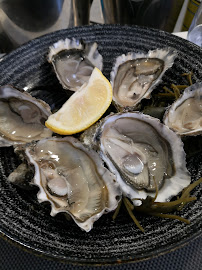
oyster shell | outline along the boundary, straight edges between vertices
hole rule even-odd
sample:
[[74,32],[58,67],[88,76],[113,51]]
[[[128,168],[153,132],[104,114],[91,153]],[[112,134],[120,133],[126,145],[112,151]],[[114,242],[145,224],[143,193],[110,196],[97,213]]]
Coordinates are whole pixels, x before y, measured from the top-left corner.
[[164,122],[168,127],[174,131],[179,135],[187,135],[185,136],[197,135],[202,134],[202,83],[196,83],[196,84],[190,86],[190,87],[186,88],[182,96],[176,100],[166,112],[164,116]]
[[73,90],[71,91],[76,91],[85,83],[87,83],[95,66],[102,71],[103,62],[102,57],[99,53],[97,49],[97,43],[89,44],[85,44],[85,43],[75,39],[70,39],[66,38],[65,40],[60,40],[52,45],[49,49],[48,61],[53,65],[56,74],[58,79],[62,85],[64,89]]
[[[157,119],[143,114],[134,112],[130,113],[115,114],[108,117],[102,121],[93,138],[94,143],[98,142],[101,156],[109,168],[116,176],[124,195],[132,199],[136,199],[132,202],[137,205],[142,203],[138,199],[144,199],[148,196],[155,197],[157,189],[158,195],[155,201],[160,202],[164,202],[168,200],[173,196],[177,195],[184,188],[190,184],[190,177],[185,165],[185,153],[183,149],[183,144],[179,137],[172,131],[164,125]],[[91,143],[87,139],[84,141]]]
[[40,140],[40,139],[52,136],[52,131],[45,127],[44,123],[50,115],[51,113],[49,105],[42,101],[32,97],[31,95],[26,92],[21,91],[16,89],[9,85],[4,86],[0,87],[0,123],[1,121],[0,130],[0,147],[2,147],[31,142],[33,140]]
[[150,98],[150,95],[153,89],[160,83],[163,76],[167,69],[171,67],[177,54],[173,49],[168,48],[166,49],[162,49],[150,50],[147,54],[141,53],[136,53],[132,52],[127,54],[128,55],[123,54],[117,58],[110,75],[112,87],[113,87],[113,98],[115,105],[119,111],[126,110],[132,110],[140,103],[142,99],[146,98]]
[[115,180],[115,176],[111,173],[103,166],[103,162],[95,151],[86,149],[77,139],[70,137],[66,137],[64,138],[54,138],[44,139],[31,146],[26,149],[26,154],[30,162],[34,165],[35,169],[34,184],[41,188],[37,195],[37,197],[39,202],[49,201],[51,204],[51,215],[54,216],[60,212],[68,213],[72,217],[79,227],[88,232],[93,227],[93,223],[102,216],[103,213],[111,211],[116,208],[121,196],[121,191],[119,185]]

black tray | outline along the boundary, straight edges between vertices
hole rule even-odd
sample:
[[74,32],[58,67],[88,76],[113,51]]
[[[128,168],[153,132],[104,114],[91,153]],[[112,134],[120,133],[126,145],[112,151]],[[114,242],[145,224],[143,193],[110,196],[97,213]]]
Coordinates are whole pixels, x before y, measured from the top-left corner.
[[[67,221],[61,213],[54,218],[49,215],[51,207],[38,203],[36,197],[37,189],[30,191],[26,191],[7,183],[6,178],[20,162],[15,155],[12,147],[0,149],[0,232],[10,239],[39,254],[71,263],[88,264],[110,264],[143,260],[175,249],[201,234],[202,228],[202,187],[198,186],[193,192],[193,196],[197,196],[197,201],[191,202],[180,214],[191,221],[190,226],[175,220],[163,219],[136,214],[146,233],[141,233],[127,214],[122,210],[116,221],[112,221],[112,214],[105,215],[96,222],[93,229],[88,233],[81,231],[73,221]],[[46,59],[49,46],[60,39],[75,37],[83,39],[88,42],[96,41],[100,52],[103,56],[104,62],[104,75],[108,78],[115,58],[123,53],[133,51],[146,52],[150,49],[166,47],[174,47],[178,52],[178,56],[173,67],[167,71],[163,78],[164,83],[184,84],[184,79],[180,74],[190,71],[194,72],[193,81],[202,81],[202,50],[198,47],[185,40],[165,32],[157,30],[137,27],[102,25],[74,28],[60,31],[43,36],[28,43],[9,54],[0,62],[0,71],[1,85],[10,84],[28,91],[34,96],[42,99],[51,105],[52,110],[59,108],[68,97],[60,86],[51,66]],[[187,160],[187,166],[194,181],[202,176],[202,154],[198,153]],[[194,143],[197,137],[191,139]],[[188,140],[190,146],[193,142]]]

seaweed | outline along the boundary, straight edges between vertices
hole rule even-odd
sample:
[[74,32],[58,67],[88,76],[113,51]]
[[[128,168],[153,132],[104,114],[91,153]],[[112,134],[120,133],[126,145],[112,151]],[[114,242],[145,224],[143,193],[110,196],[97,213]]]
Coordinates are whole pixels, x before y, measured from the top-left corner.
[[147,198],[145,199],[135,199],[137,198],[132,199],[132,201],[136,200],[141,201],[141,205],[139,206],[133,205],[133,204],[128,198],[124,197],[123,198],[121,202],[119,204],[113,216],[114,221],[118,214],[123,201],[128,213],[133,220],[134,222],[141,231],[144,232],[144,230],[135,216],[134,211],[139,212],[143,214],[154,216],[162,218],[176,219],[180,221],[185,223],[190,224],[190,221],[182,217],[175,214],[169,214],[175,211],[181,211],[188,203],[196,200],[198,198],[194,197],[190,197],[190,193],[194,188],[202,183],[202,178],[201,178],[196,181],[195,181],[185,188],[181,193],[180,197],[178,197],[174,200],[167,202],[157,202],[155,201],[157,197],[158,193],[158,189],[156,185],[156,192],[155,197],[147,196]]
[[[192,80],[193,72],[191,72],[187,73],[181,74],[181,76],[185,76],[188,84],[177,85],[172,83],[171,85],[165,85],[160,87],[153,91],[152,97],[148,104],[142,104],[142,109],[143,113],[145,113],[158,118],[159,118],[161,121],[163,117],[163,113],[167,110],[165,109],[170,105],[182,95],[184,90],[188,87],[193,84]],[[160,107],[161,109],[161,113],[158,112]]]

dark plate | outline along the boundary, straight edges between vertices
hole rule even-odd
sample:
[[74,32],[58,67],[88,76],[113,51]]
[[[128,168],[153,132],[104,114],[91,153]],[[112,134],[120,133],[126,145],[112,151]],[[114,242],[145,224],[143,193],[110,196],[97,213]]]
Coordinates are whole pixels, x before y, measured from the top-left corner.
[[[11,148],[0,148],[0,231],[9,238],[34,251],[46,256],[59,259],[67,262],[85,264],[112,264],[118,262],[138,261],[170,251],[182,245],[200,234],[202,230],[202,186],[195,188],[193,195],[197,197],[197,201],[190,203],[180,214],[191,221],[190,226],[175,220],[162,219],[136,214],[145,229],[145,233],[141,233],[127,214],[122,210],[116,221],[112,221],[112,214],[105,215],[96,222],[93,229],[88,233],[81,231],[72,221],[68,221],[60,214],[54,218],[49,215],[51,207],[37,202],[36,197],[37,189],[32,191],[26,191],[7,183],[6,178],[11,171],[16,167],[19,161]],[[104,74],[108,78],[114,61],[117,56],[128,51],[137,51],[146,52],[150,49],[160,48],[169,46],[175,48],[179,53],[174,65],[163,77],[164,83],[184,84],[186,79],[179,74],[190,71],[194,71],[193,82],[202,80],[202,52],[199,48],[184,40],[162,31],[144,28],[122,26],[105,26],[99,25],[95,26],[68,29],[53,33],[34,40],[14,51],[4,58],[0,64],[1,85],[6,84],[12,84],[17,87],[27,89],[31,94],[44,100],[50,104],[53,110],[58,108],[67,98],[58,82],[50,64],[46,60],[48,47],[58,40],[67,37],[82,38],[88,42],[96,41],[99,46],[99,50],[104,59]],[[202,176],[202,156],[200,152],[187,159],[187,166],[194,181]],[[197,137],[187,142],[193,144]]]

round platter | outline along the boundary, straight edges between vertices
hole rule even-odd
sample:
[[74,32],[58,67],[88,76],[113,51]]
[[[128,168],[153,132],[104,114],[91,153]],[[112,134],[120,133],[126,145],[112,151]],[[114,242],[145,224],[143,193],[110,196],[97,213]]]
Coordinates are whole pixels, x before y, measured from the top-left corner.
[[[14,153],[13,148],[0,148],[0,232],[8,238],[36,253],[70,263],[87,264],[113,264],[123,262],[132,262],[153,257],[175,249],[201,234],[202,228],[202,185],[195,188],[191,195],[198,197],[196,201],[192,202],[181,211],[180,215],[190,220],[190,226],[176,220],[165,219],[137,214],[137,218],[145,229],[145,233],[140,232],[123,208],[116,220],[112,221],[112,214],[104,215],[94,224],[94,228],[88,233],[83,231],[72,221],[67,221],[61,213],[55,217],[50,216],[50,207],[44,204],[39,204],[36,198],[37,188],[31,191],[23,190],[8,183],[6,178],[20,162]],[[116,57],[129,51],[144,52],[153,49],[167,47],[175,48],[179,54],[172,68],[166,72],[163,78],[163,83],[184,84],[184,78],[180,75],[186,72],[193,71],[193,82],[202,81],[202,50],[196,46],[187,41],[165,32],[146,28],[123,26],[101,25],[92,26],[73,28],[52,33],[31,41],[6,56],[0,63],[0,85],[11,84],[18,88],[23,88],[31,93],[34,97],[40,98],[49,103],[53,111],[59,108],[66,101],[67,96],[60,86],[51,66],[46,59],[49,46],[60,39],[69,38],[81,38],[87,42],[97,41],[99,52],[103,55],[104,65],[103,73],[109,79],[110,72]],[[202,154],[198,152],[187,159],[187,166],[193,181],[199,179],[202,175]],[[202,141],[197,137],[190,139],[189,146],[196,140]]]

